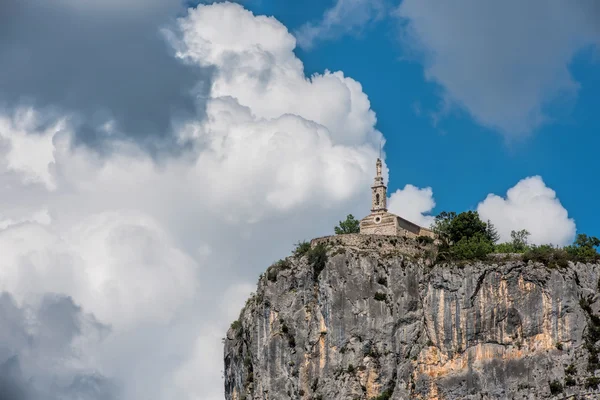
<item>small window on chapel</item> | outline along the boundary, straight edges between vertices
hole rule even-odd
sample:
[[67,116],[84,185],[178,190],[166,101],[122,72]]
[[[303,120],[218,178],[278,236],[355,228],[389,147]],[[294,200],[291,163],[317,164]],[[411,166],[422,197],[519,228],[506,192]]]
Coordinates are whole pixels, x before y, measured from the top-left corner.
[[375,201],[376,205],[379,205],[380,201],[380,195],[378,192],[376,195],[376,200],[375,198],[376,202]]

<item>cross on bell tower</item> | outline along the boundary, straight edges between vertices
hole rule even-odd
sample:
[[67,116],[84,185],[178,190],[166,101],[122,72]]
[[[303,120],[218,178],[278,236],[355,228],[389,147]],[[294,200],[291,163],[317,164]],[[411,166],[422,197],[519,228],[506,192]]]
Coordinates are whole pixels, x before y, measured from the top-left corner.
[[371,212],[386,212],[387,189],[383,182],[382,171],[382,163],[380,158],[378,158],[376,164],[376,172],[377,172],[372,189],[372,205]]

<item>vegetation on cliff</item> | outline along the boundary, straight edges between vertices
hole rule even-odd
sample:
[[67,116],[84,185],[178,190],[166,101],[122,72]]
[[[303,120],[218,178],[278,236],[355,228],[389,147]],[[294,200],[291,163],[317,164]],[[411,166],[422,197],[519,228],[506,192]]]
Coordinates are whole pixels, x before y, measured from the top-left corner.
[[491,253],[522,254],[525,261],[538,261],[552,267],[565,267],[569,261],[578,262],[595,262],[600,261],[600,255],[597,249],[600,245],[600,239],[584,234],[578,234],[573,244],[564,247],[556,246],[551,244],[533,245],[528,244],[529,231],[525,230],[511,231],[511,241],[498,244],[499,236],[491,221],[483,222],[476,211],[468,211],[458,214],[451,212],[442,212],[436,218],[432,228],[439,240],[438,260],[465,260],[484,259]]
[[345,234],[360,233],[360,221],[356,220],[352,214],[348,214],[346,220],[339,222],[339,225],[334,228],[335,234],[339,235],[340,234]]

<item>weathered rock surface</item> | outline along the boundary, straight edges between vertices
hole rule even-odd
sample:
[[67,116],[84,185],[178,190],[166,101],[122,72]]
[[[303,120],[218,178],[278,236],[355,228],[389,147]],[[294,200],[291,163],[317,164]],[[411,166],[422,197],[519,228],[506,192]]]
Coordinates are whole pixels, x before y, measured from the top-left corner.
[[324,270],[317,274],[306,257],[290,257],[260,278],[256,294],[247,303],[225,338],[225,391],[227,400],[258,399],[496,399],[599,399],[600,365],[597,358],[600,330],[598,291],[600,265],[570,264],[568,268],[552,269],[540,264],[495,260],[464,265],[450,264],[429,266],[429,260],[404,250],[420,248],[417,243],[405,238],[395,251],[378,252],[377,240],[384,241],[389,251],[390,237],[369,238],[369,246],[338,245],[330,248]]

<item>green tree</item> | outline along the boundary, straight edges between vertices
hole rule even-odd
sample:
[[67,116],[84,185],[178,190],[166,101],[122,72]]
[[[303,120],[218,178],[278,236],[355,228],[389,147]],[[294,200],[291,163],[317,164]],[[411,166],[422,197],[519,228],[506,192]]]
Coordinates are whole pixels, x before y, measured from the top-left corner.
[[474,236],[470,237],[463,236],[460,240],[452,245],[449,250],[449,253],[452,259],[463,260],[484,259],[489,254],[493,252],[494,248],[493,244],[485,234],[478,232]]
[[573,258],[578,261],[587,262],[591,262],[596,261],[600,259],[600,255],[597,250],[600,245],[600,241],[597,237],[589,236],[585,234],[578,234],[573,244],[565,248],[568,254]]
[[491,241],[488,235],[486,223],[480,219],[478,212],[474,211],[467,211],[459,214],[451,220],[448,231],[448,235],[451,243],[456,243],[464,238],[468,239],[480,234],[487,238]]
[[338,226],[334,228],[336,234],[343,234],[360,233],[360,222],[354,218],[353,214],[349,214],[345,221],[340,221]]
[[457,216],[455,212],[448,212],[444,211],[435,217],[435,220],[431,226],[431,230],[435,233],[444,246],[450,244],[450,227],[453,221]]
[[513,247],[514,252],[518,253],[523,252],[528,248],[528,238],[531,234],[525,229],[517,231],[513,230],[511,232],[511,239],[512,239],[511,243]]
[[578,234],[574,243],[576,246],[592,248],[600,246],[600,240],[596,237],[588,236],[585,234]]
[[487,223],[487,230],[486,234],[489,239],[492,243],[496,243],[500,240],[500,236],[497,230],[490,220],[488,220]]
[[515,230],[511,231],[511,241],[495,245],[495,253],[524,253],[529,250],[530,250],[530,246],[528,244],[528,238],[530,234],[527,230],[523,229],[515,232]]
[[468,211],[458,214],[451,212],[443,212],[438,215],[432,225],[432,229],[438,236],[441,242],[439,249],[439,255],[440,259],[474,259],[483,258],[488,254],[492,252],[494,248],[494,242],[497,241],[499,236],[495,227],[490,223],[483,222],[476,211]]

